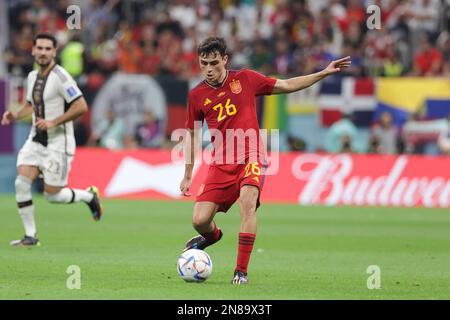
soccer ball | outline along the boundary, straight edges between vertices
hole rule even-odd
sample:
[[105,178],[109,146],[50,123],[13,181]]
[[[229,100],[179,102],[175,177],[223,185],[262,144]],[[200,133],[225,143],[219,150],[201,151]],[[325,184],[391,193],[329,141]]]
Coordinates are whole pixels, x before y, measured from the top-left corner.
[[197,249],[189,249],[181,254],[178,259],[177,266],[178,273],[182,279],[188,282],[202,282],[211,276],[213,264],[211,259],[205,251]]

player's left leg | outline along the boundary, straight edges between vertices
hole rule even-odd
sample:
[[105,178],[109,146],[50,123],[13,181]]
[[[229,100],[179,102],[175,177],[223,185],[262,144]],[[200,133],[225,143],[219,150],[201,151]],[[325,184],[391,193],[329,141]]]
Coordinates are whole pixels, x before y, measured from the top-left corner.
[[193,212],[192,224],[195,230],[200,234],[188,241],[185,247],[184,251],[194,248],[203,249],[217,242],[222,238],[223,234],[214,219],[217,212],[227,212],[239,196],[239,185],[229,180],[229,174],[220,170],[216,167],[210,167],[207,178],[204,183],[200,188],[198,192]]
[[49,201],[53,203],[63,203],[67,204],[79,202],[83,202],[87,204],[91,212],[93,219],[97,221],[101,218],[103,212],[100,203],[98,188],[92,186],[85,190],[62,187],[67,185],[73,156],[69,156],[63,153],[52,150],[45,150],[45,163],[42,169],[44,180],[44,194]]
[[[37,238],[37,230],[35,221],[34,208],[32,197],[32,183],[38,176],[40,172],[36,166],[20,164],[17,168],[17,177],[15,181],[16,199],[18,207],[18,211],[24,226],[25,232],[25,236],[21,239],[11,241],[10,245],[17,246],[31,246],[40,245],[39,241]],[[26,159],[23,154],[27,155],[26,148],[19,156],[19,160]],[[23,163],[21,161],[17,163]]]
[[219,241],[222,237],[222,231],[218,227],[214,220],[213,221],[215,215],[219,208],[219,205],[213,202],[207,201],[202,201],[200,202],[196,202],[194,206],[192,221],[193,228],[200,234],[192,238],[187,242],[183,251],[191,249],[199,249],[203,250],[207,247]]
[[50,202],[55,203],[61,203],[68,204],[73,203],[82,202],[86,203],[89,207],[91,211],[93,217],[96,221],[100,219],[102,214],[102,209],[100,205],[98,191],[95,187],[91,187],[86,190],[68,188],[66,187],[61,187],[51,186],[47,184],[44,184],[44,195]]
[[232,280],[233,284],[248,284],[247,269],[256,236],[257,226],[256,210],[259,197],[259,188],[253,185],[243,185],[240,190],[239,204],[241,217],[241,223],[239,237],[239,241],[237,261],[234,276]]

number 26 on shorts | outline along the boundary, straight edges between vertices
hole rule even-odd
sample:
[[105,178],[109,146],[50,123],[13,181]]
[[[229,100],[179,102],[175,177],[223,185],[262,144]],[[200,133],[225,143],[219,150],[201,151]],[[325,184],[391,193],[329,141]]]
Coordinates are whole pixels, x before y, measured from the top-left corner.
[[259,176],[261,175],[261,171],[260,164],[257,162],[254,163],[248,163],[245,168],[245,177],[251,176],[249,175],[253,173],[255,176]]

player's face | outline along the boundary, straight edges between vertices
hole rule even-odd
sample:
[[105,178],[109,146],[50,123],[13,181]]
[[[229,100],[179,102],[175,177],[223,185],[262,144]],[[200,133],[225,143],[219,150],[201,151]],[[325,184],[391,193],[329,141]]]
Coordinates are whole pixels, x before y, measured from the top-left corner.
[[206,81],[212,85],[217,85],[221,83],[224,79],[226,72],[225,66],[229,57],[226,55],[222,57],[218,52],[214,52],[216,53],[211,53],[207,55],[201,55],[199,58],[200,68],[202,76],[206,79]]
[[35,62],[41,67],[45,67],[49,65],[56,56],[56,48],[53,47],[53,43],[51,40],[47,39],[37,39],[36,44],[34,47],[33,45],[32,54],[35,58]]

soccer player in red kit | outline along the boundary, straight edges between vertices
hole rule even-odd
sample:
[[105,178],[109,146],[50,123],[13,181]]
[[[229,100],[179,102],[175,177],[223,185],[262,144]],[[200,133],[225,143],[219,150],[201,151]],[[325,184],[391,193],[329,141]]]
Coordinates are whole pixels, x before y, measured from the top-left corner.
[[[223,134],[220,140],[215,133],[212,143],[214,147],[213,161],[209,168],[208,174],[197,195],[192,221],[194,229],[200,234],[187,242],[185,249],[204,249],[221,239],[222,233],[213,219],[217,212],[226,212],[238,198],[241,217],[237,262],[232,281],[233,284],[248,284],[247,269],[256,236],[257,222],[256,211],[259,206],[260,193],[263,187],[266,162],[260,145],[259,128],[256,111],[255,96],[295,92],[308,87],[327,76],[349,66],[351,62],[349,57],[333,61],[322,71],[309,75],[296,77],[284,80],[272,78],[250,70],[231,71],[226,69],[228,57],[224,38],[212,37],[203,41],[198,48],[198,55],[203,81],[189,92],[186,127],[190,133],[191,153],[187,154],[185,174],[180,184],[180,189],[184,196],[191,196],[189,191],[192,181],[192,173],[194,165],[194,130],[196,121],[206,121],[209,129]],[[240,131],[255,132],[256,139],[247,139],[228,145],[227,134]]]

